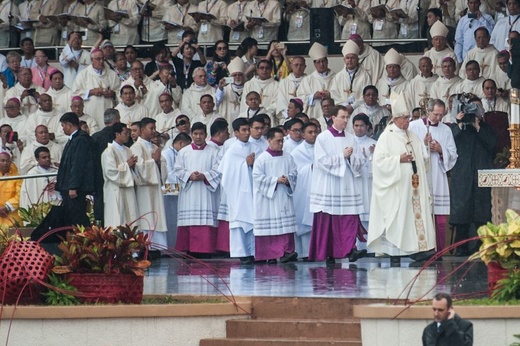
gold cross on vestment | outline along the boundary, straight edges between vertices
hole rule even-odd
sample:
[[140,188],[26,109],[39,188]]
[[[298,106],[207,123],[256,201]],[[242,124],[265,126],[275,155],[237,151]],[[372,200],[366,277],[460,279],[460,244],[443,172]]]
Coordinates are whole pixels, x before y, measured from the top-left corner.
[[230,101],[231,104],[233,104],[235,109],[239,106],[240,102],[237,100],[233,101]]
[[417,95],[424,98],[428,98],[430,95],[427,91],[425,88],[424,93],[420,94]]

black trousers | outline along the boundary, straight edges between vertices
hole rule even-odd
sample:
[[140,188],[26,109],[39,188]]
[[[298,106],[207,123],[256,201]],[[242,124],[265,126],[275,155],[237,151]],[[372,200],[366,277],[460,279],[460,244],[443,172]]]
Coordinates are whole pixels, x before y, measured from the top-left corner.
[[86,193],[81,191],[77,191],[77,197],[72,200],[69,196],[68,191],[62,191],[63,204],[62,202],[63,211],[66,215],[71,225],[89,226],[90,224],[87,214],[87,204]]

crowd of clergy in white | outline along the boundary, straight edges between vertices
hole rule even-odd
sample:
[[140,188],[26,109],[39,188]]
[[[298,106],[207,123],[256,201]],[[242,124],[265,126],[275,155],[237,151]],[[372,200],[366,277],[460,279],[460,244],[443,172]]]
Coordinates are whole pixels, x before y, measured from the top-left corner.
[[[356,244],[356,238],[362,239],[367,228],[369,248],[378,253],[411,254],[444,247],[443,233],[450,207],[446,174],[453,166],[457,157],[446,123],[455,123],[458,115],[450,111],[450,96],[463,92],[481,96],[484,111],[510,111],[505,98],[511,86],[506,72],[510,53],[497,50],[490,42],[503,49],[516,32],[519,7],[515,0],[508,0],[509,15],[499,20],[493,30],[473,23],[474,47],[463,52],[462,59],[447,44],[448,28],[438,20],[430,28],[433,45],[420,60],[418,69],[403,55],[391,48],[384,56],[363,42],[361,35],[352,34],[342,49],[345,67],[337,73],[329,69],[326,48],[316,42],[308,52],[315,69],[307,76],[305,58],[289,58],[291,73],[279,81],[273,79],[273,67],[271,61],[259,59],[254,77],[247,81],[245,60],[236,57],[226,67],[232,81],[222,79],[215,88],[209,85],[204,67],[194,69],[192,86],[181,91],[168,67],[160,68],[155,81],[144,74],[144,64],[138,60],[132,63],[129,78],[122,82],[105,61],[104,50],[96,48],[84,54],[79,35],[74,35],[63,55],[71,54],[71,60],[64,59],[63,71],[57,70],[48,76],[48,86],[33,83],[39,69],[18,67],[15,86],[0,88],[3,97],[1,127],[2,145],[10,151],[22,174],[54,171],[59,163],[62,147],[67,141],[59,122],[60,115],[70,110],[77,114],[91,135],[109,125],[102,116],[108,108],[118,109],[123,127],[114,133],[114,140],[103,154],[106,206],[105,225],[117,225],[138,219],[146,211],[155,217],[140,219],[141,229],[154,229],[163,236],[156,241],[165,246],[167,230],[161,188],[165,184],[180,184],[177,248],[182,251],[210,253],[225,251],[247,263],[257,259],[290,261],[298,256],[318,260],[349,257],[353,261],[366,254],[362,243]],[[59,200],[59,195],[49,187],[49,181],[28,180],[24,182],[21,206],[39,200],[44,193],[48,200]],[[414,108],[424,108],[431,99],[437,100],[428,111],[433,116],[411,123],[409,132],[399,121],[406,121]],[[388,119],[392,111],[393,122],[378,138],[386,144],[376,146],[372,137],[379,122]],[[51,158],[41,158],[33,153],[39,147],[48,147]],[[130,128],[135,143],[128,149],[122,146]],[[8,131],[17,131],[21,140],[10,143],[7,138]],[[509,18],[508,35],[495,34]],[[9,68],[20,63],[19,57],[7,57]],[[414,161],[414,169],[403,170],[403,162]],[[148,201],[146,207],[137,207],[140,199]],[[408,184],[412,176],[421,183]],[[434,195],[433,208],[426,200]],[[435,215],[436,233],[430,215]],[[268,128],[285,125],[285,130]],[[431,167],[427,180],[425,167]],[[412,229],[416,238],[407,236]],[[403,209],[403,199],[410,203]]]

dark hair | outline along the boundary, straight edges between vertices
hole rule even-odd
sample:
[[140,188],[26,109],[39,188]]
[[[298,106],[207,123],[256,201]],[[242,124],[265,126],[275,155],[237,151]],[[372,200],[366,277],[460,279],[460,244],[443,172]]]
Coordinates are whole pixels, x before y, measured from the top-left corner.
[[271,127],[267,132],[266,136],[268,140],[274,138],[276,133],[278,133],[282,134],[283,137],[284,133],[282,129],[277,127]]
[[334,116],[337,116],[340,110],[347,112],[348,112],[348,110],[346,106],[340,105],[336,105],[338,106],[335,106],[332,112],[333,117]]
[[178,125],[177,120],[182,119],[187,119],[188,123],[190,120],[188,116],[184,114],[181,114],[179,115],[175,118],[175,122],[177,126],[177,123]]
[[480,70],[480,66],[479,63],[475,60],[469,60],[466,64],[466,68],[470,65],[477,65],[477,66]]
[[152,118],[146,117],[145,117],[141,119],[140,123],[140,127],[141,129],[146,127],[149,124],[155,124],[156,122],[156,120]]
[[295,119],[291,119],[286,122],[285,121],[284,128],[285,130],[289,130],[294,124],[301,124],[302,126],[304,125],[303,121],[302,121],[299,119],[293,118]]
[[260,65],[260,64],[265,63],[263,64],[268,64],[271,69],[273,68],[273,66],[272,62],[266,59],[262,59],[257,62],[256,67],[258,69]]
[[150,50],[150,59],[151,57],[152,61],[156,59],[154,58],[162,51],[166,51],[166,55],[168,56],[168,50],[165,44],[160,42],[155,42]]
[[132,122],[130,126],[139,126],[137,127],[141,128],[141,121],[134,121],[136,122]]
[[113,135],[113,139],[117,138],[116,137],[116,133],[122,133],[123,129],[128,127],[127,126],[125,123],[118,122],[120,123],[115,123],[115,124],[111,126],[111,128]]
[[485,79],[482,84],[482,88],[484,88],[485,83],[488,82],[492,82],[494,85],[496,89],[497,86],[496,82],[492,79]]
[[435,14],[434,15],[440,19],[438,20],[442,22],[443,17],[442,12],[443,11],[439,8],[431,8],[427,11],[427,15],[429,13]]
[[372,125],[368,116],[364,113],[358,113],[358,114],[354,116],[352,124],[353,122],[353,124],[357,121],[362,121],[370,128]]
[[485,27],[482,26],[478,28],[474,31],[474,37],[476,37],[478,31],[483,31],[485,32],[487,37],[489,38],[490,36],[489,30]]
[[27,42],[29,42],[33,44],[34,46],[34,42],[33,39],[29,38],[30,37],[26,37],[22,39],[20,43],[21,47],[22,46]]
[[[229,63],[231,59],[230,51],[229,50],[229,43],[223,40],[217,40],[214,45],[214,49],[213,60],[215,62],[224,62]],[[225,56],[223,57],[225,58],[220,58],[217,54],[217,46],[220,44],[225,44],[227,47],[228,48]]]
[[197,130],[203,130],[207,135],[207,129],[206,125],[205,125],[201,122],[197,122],[192,125],[191,130],[192,133]]
[[369,85],[365,87],[364,87],[362,95],[366,95],[364,94],[370,90],[371,90],[375,91],[378,95],[379,93],[379,92],[377,88],[375,88],[377,87],[373,85]]
[[293,98],[289,100],[289,103],[292,103],[295,107],[299,109],[300,111],[299,113],[303,112],[303,103],[301,104],[297,102],[299,101]]
[[302,132],[303,133],[308,127],[313,126],[317,129],[318,127],[318,125],[314,123],[309,121],[310,122],[308,122],[303,125],[301,130]]
[[307,118],[307,120],[310,120],[310,118],[306,113],[300,112],[296,114],[294,118],[300,120],[305,124],[306,123],[303,119],[303,118]]
[[201,96],[199,100],[199,102],[202,102],[203,98],[207,97],[211,98],[211,99],[214,104],[214,100],[212,95],[208,94],[205,94]]
[[210,134],[212,137],[218,134],[227,130],[229,125],[225,119],[223,118],[217,118],[210,127]]
[[135,95],[135,89],[132,85],[128,84],[124,85],[123,87],[121,87],[120,91],[120,95],[122,95],[125,88],[126,89],[131,89],[134,93]]
[[[240,117],[240,118],[235,119],[232,123],[233,132],[234,131],[239,131],[241,126],[249,126],[249,122],[248,119]],[[257,116],[253,117],[256,118]]]
[[247,99],[250,95],[255,94],[259,97],[260,97],[260,94],[256,91],[251,91],[247,93],[246,98]]
[[255,39],[251,37],[246,37],[241,43],[236,52],[236,56],[240,57],[246,54],[246,53],[250,48],[254,46],[258,46],[258,41]]
[[322,104],[324,101],[328,101],[331,102],[332,106],[335,106],[335,102],[333,98],[329,97],[326,97],[322,99],[321,102]]
[[191,35],[196,36],[195,32],[191,29],[186,29],[188,30],[184,30],[182,35],[181,38],[182,40],[188,36]]
[[443,299],[446,299],[447,301],[447,307],[449,310],[452,306],[453,305],[451,296],[449,294],[445,293],[437,293],[434,297],[435,300],[440,301]]
[[137,49],[132,45],[128,45],[124,48],[123,53],[124,53],[128,52],[126,51],[130,49],[134,50],[134,53],[135,51],[137,55]]
[[173,143],[174,144],[178,142],[186,142],[191,143],[192,139],[191,138],[188,134],[181,132],[174,138]]
[[62,78],[64,78],[64,74],[59,70],[55,70],[57,71],[52,72],[49,77],[51,81],[53,77],[53,76],[57,74],[60,74]]
[[271,119],[268,114],[262,113],[258,114],[255,116],[262,117],[264,119],[264,123],[265,125],[265,121],[268,120],[270,125],[272,123]]
[[73,125],[74,126],[79,128],[79,119],[77,115],[75,113],[71,112],[67,112],[63,114],[60,119],[60,123],[69,123]]
[[251,127],[254,122],[258,122],[264,124],[264,118],[262,116],[256,115],[252,117],[249,120],[249,124]]
[[49,153],[50,155],[50,150],[46,147],[45,147],[41,146],[43,147],[39,147],[34,151],[34,155],[37,160],[39,158],[39,154],[42,152]]

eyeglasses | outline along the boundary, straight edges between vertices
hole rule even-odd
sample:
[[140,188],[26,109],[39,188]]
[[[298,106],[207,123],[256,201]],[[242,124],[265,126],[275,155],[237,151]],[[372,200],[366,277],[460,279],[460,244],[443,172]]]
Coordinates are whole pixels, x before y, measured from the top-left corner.
[[291,129],[290,131],[297,133],[301,133],[302,132],[301,128],[296,128],[298,129]]

